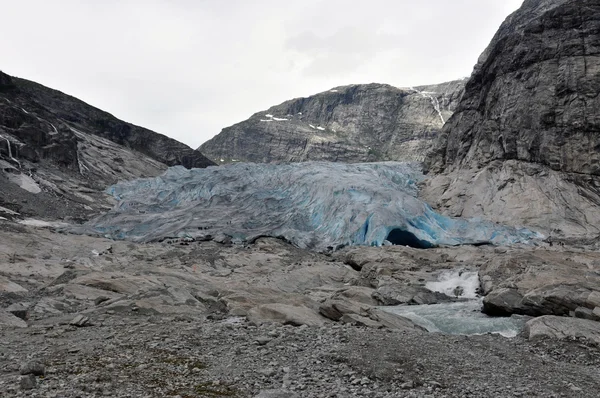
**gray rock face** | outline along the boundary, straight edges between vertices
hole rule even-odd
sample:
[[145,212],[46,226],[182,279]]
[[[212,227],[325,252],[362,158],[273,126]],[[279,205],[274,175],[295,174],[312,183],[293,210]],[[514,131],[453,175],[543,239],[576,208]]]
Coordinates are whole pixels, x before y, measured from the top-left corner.
[[200,153],[168,137],[122,121],[73,97],[29,81],[9,76],[0,72],[0,205],[14,212],[47,217],[84,217],[85,209],[89,211],[101,209],[108,204],[100,191],[119,180],[158,175],[169,166],[204,167],[213,164]]
[[353,85],[340,87],[306,98],[294,99],[255,114],[250,119],[224,129],[221,133],[201,146],[199,150],[217,163],[228,163],[236,161],[265,162],[296,162],[312,160],[355,162],[393,160],[412,160],[421,161],[426,151],[430,150],[432,141],[453,112],[463,92],[464,80],[459,80],[442,84],[402,89],[382,84]]
[[517,289],[504,288],[500,288],[493,291],[487,296],[484,298],[483,305],[483,311],[487,314],[493,316],[509,316],[518,311],[522,311],[522,302],[523,298]]
[[600,256],[597,252],[579,253],[571,251],[537,251],[528,253],[510,252],[498,253],[483,264],[479,269],[479,274],[485,296],[483,304],[486,314],[504,316],[514,314],[523,314],[533,316],[551,315],[568,316],[586,313],[590,320],[596,307],[600,307]]
[[486,164],[493,160],[513,159],[544,164],[555,170],[600,175],[600,136],[597,132],[600,127],[600,119],[595,112],[600,106],[600,58],[600,37],[596,33],[600,26],[600,6],[597,2],[580,0],[544,1],[527,1],[516,14],[509,17],[480,59],[465,89],[465,94],[456,112],[444,130],[446,141],[442,153],[432,163],[443,167],[477,163]]
[[7,75],[0,71],[0,90],[5,90],[14,88],[14,84],[10,76]]
[[584,338],[600,345],[600,323],[583,319],[559,317],[555,316],[543,316],[530,320],[525,327],[525,334],[531,340],[545,337],[556,339]]
[[[516,12],[508,18],[481,57],[465,88],[465,92],[455,113],[445,126],[433,154],[426,162],[431,172],[443,172],[449,179],[438,178],[431,182],[425,195],[452,214],[490,217],[500,222],[510,219],[514,222],[537,226],[554,235],[597,235],[600,198],[600,88],[600,3],[587,0],[529,0]],[[531,198],[532,206],[523,204],[523,197]],[[546,217],[558,213],[557,220]]]

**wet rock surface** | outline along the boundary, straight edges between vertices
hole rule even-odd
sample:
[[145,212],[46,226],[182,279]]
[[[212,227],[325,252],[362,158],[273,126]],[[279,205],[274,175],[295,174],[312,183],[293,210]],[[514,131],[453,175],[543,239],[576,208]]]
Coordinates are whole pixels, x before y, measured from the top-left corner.
[[496,315],[524,314],[534,316],[548,315],[573,316],[578,308],[583,308],[591,311],[600,306],[600,254],[596,251],[590,251],[573,249],[569,250],[562,249],[558,251],[537,250],[528,252],[513,252],[501,253],[485,262],[479,270],[483,291],[487,295],[484,300],[484,312]]
[[320,160],[342,162],[386,161],[422,161],[444,123],[452,114],[462,95],[465,81],[459,80],[440,84],[410,88],[398,88],[383,84],[354,85],[339,87],[310,97],[294,99],[255,114],[247,120],[225,129],[218,135],[201,146],[199,150],[217,163],[246,162],[296,162]]

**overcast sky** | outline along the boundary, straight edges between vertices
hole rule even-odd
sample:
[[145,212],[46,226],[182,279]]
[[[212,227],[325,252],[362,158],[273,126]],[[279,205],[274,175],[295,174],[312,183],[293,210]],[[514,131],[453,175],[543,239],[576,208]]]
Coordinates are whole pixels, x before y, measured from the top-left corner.
[[195,148],[218,133],[222,128],[246,119],[254,113],[292,98],[311,95],[340,85],[376,82],[404,87],[442,82],[470,75],[473,66],[503,20],[521,5],[522,0],[306,0],[298,1],[264,0],[17,0],[3,2],[1,9],[0,46],[2,53],[0,69],[9,74],[29,79],[75,96],[120,118],[178,139]]

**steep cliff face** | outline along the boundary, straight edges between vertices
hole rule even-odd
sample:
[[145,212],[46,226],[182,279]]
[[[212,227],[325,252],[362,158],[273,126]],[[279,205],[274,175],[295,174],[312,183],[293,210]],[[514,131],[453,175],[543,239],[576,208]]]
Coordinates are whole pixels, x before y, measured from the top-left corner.
[[[0,72],[0,209],[34,215],[53,215],[57,217],[78,216],[106,206],[106,199],[101,192],[105,187],[119,180],[159,175],[169,166],[202,167],[213,164],[200,153],[170,138],[140,127],[122,121],[73,97],[29,81],[12,77]],[[0,216],[5,216],[7,211],[0,211]]]
[[218,164],[238,161],[263,162],[298,162],[312,160],[355,162],[391,160],[423,160],[425,152],[430,151],[432,139],[436,137],[444,123],[452,114],[463,92],[464,81],[460,80],[441,84],[403,89],[381,84],[355,85],[340,87],[306,98],[294,99],[255,114],[249,119],[225,129],[218,135],[201,146],[199,150]]
[[484,215],[503,222],[524,223],[540,227],[552,234],[579,235],[599,232],[600,204],[600,2],[588,0],[526,0],[521,8],[507,19],[481,57],[465,87],[465,92],[455,113],[445,126],[426,165],[431,173],[443,173],[431,181],[424,195],[450,213],[473,216]]

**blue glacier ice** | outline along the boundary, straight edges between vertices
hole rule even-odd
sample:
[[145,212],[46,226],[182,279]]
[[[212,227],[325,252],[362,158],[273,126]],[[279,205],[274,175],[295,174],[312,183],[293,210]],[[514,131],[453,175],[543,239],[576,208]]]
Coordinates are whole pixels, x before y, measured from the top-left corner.
[[235,242],[250,242],[261,236],[282,237],[300,247],[320,251],[345,245],[382,245],[386,240],[393,243],[425,248],[441,245],[483,244],[508,245],[518,243],[530,243],[543,237],[532,231],[499,225],[491,222],[446,217],[437,213],[428,205],[417,198],[417,183],[424,178],[417,164],[393,162],[357,164],[311,162],[279,165],[242,163],[225,166],[188,170],[182,167],[171,167],[160,177],[121,182],[106,190],[120,202],[114,209],[78,228],[78,232],[103,235],[112,238],[146,242],[175,237],[204,238],[208,236],[228,236]]

